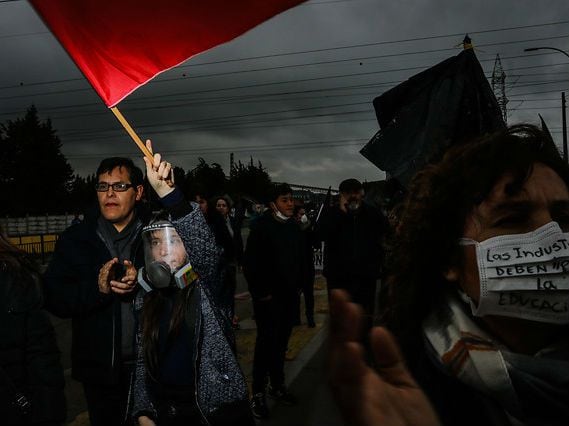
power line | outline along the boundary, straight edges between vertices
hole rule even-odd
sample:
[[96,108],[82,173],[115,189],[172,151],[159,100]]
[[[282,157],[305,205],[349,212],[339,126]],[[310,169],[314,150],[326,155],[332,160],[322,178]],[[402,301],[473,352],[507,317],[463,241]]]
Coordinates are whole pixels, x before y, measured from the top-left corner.
[[[190,101],[171,101],[178,103],[162,104],[153,104],[148,106],[144,106],[129,108],[125,111],[132,112],[136,112],[152,110],[160,110],[207,104],[222,104],[226,105],[271,102],[283,101],[288,100],[298,101],[320,99],[328,99],[342,97],[371,96],[377,96],[377,91],[367,92],[343,94],[332,94],[317,96],[270,98],[266,98],[267,95],[258,95],[247,97],[229,97],[207,98]],[[108,111],[99,109],[97,111],[71,115],[55,115],[49,114],[49,118],[54,119],[68,119],[104,115],[108,115]],[[42,113],[47,114],[51,111],[55,111],[63,109],[81,108],[82,107],[96,105],[98,104],[85,104],[81,105],[49,108],[42,109]],[[27,111],[23,108],[22,110],[0,113],[0,115],[11,115],[22,114]],[[300,91],[288,93],[294,93],[301,94],[306,92]],[[276,93],[270,96],[281,96],[281,93]],[[287,96],[287,93],[282,92],[282,96]],[[344,90],[340,88],[330,90]],[[382,84],[376,86],[379,87],[384,85]]]
[[[307,79],[311,81],[322,79],[337,78],[363,75],[374,74],[382,72],[382,71],[377,71],[379,72],[364,73],[346,74],[333,76],[329,76],[319,77],[312,79]],[[262,85],[279,84],[292,83],[306,81],[306,80],[296,80],[285,82],[267,83]],[[390,70],[383,71],[385,72],[392,72],[419,68],[418,66],[413,68]],[[373,87],[377,87],[383,84],[388,84],[387,82],[373,85],[363,85],[361,86]],[[526,83],[525,85],[518,85],[512,88],[516,88],[525,87],[531,85]],[[165,96],[171,97],[181,95],[178,93],[174,95],[164,95],[158,96],[161,98]],[[215,89],[212,91],[226,90],[230,90],[234,88],[225,88],[223,89]],[[541,82],[536,84],[550,84],[555,82]],[[254,95],[256,98],[265,96],[260,94],[258,95]],[[211,90],[201,91],[203,92],[211,92]],[[248,87],[257,87],[255,84]],[[307,91],[301,91],[297,93],[304,93]],[[321,91],[329,90],[331,89],[324,89]],[[145,108],[139,108],[139,110],[143,110]],[[199,92],[189,92],[192,93],[201,93]],[[562,82],[565,80],[561,80],[558,82]],[[549,93],[553,91],[551,91],[543,93]],[[447,49],[440,49],[443,50],[449,50]],[[318,108],[324,108],[323,106]],[[92,105],[97,105],[93,103]]]
[[173,126],[191,123],[198,123],[219,122],[225,120],[241,119],[251,117],[256,117],[277,114],[283,114],[313,110],[318,109],[324,109],[346,107],[364,105],[369,105],[371,102],[360,102],[356,103],[349,103],[321,106],[301,108],[273,111],[265,111],[254,113],[242,114],[225,116],[213,117],[188,121],[189,120],[168,122],[138,126],[137,128],[141,129],[154,127],[158,125],[161,126]]
[[537,28],[547,26],[561,25],[569,23],[569,20],[548,23],[527,25],[523,26],[507,27],[475,31],[467,31],[459,33],[412,38],[390,41],[375,42],[333,47],[292,52],[275,54],[254,56],[245,58],[240,58],[206,62],[194,65],[208,65],[233,62],[247,60],[253,60],[301,54],[315,53],[327,51],[332,51],[352,48],[357,47],[368,47],[380,45],[392,44],[430,40],[439,38],[462,37],[465,33],[472,34],[481,34],[531,28]]
[[[554,89],[543,91],[534,92],[522,93],[518,93],[511,95],[514,96],[526,96],[538,94],[553,93],[555,93],[563,91],[568,91],[569,89],[565,88],[566,89]],[[514,88],[511,89],[515,89],[515,86]]]
[[[456,48],[440,48],[438,49],[422,50],[418,51],[379,55],[320,61],[268,67],[252,69],[227,71],[223,72],[177,77],[165,78],[151,82],[155,84],[165,83],[174,81],[230,75],[257,72],[279,70],[293,68],[351,62],[356,61],[362,61],[395,57],[407,56],[421,54],[445,52],[446,51],[456,51]],[[4,86],[0,87],[0,91],[22,87],[29,87],[45,85],[58,84],[81,81],[85,82],[85,78],[70,78],[57,80],[20,84]],[[486,47],[509,44],[516,44],[567,38],[569,35],[560,35],[556,36],[500,42],[481,44],[477,47]],[[190,64],[177,67],[178,69],[197,66],[202,64]]]
[[[284,96],[294,94],[307,94],[310,92],[324,92],[340,90],[374,87],[378,87],[382,85],[399,83],[399,81],[394,82],[387,82],[376,84],[342,86],[333,88],[312,90],[311,91],[281,92],[266,94],[254,95],[250,95],[248,100],[246,96],[225,97],[227,98],[218,97],[199,99],[189,102],[184,102],[180,104],[143,107],[137,107],[129,109],[129,111],[141,111],[149,109],[155,109],[176,108],[182,106],[197,104],[204,102],[221,102],[228,101],[249,102],[274,101],[274,99],[258,99],[270,96]],[[362,93],[353,93],[336,95],[330,94],[323,96],[315,96],[314,99],[331,98],[338,96],[348,96],[352,97],[366,95],[377,95],[377,92],[366,92]],[[73,115],[55,116],[50,117],[53,119],[74,118],[83,116],[104,115],[109,114],[105,109],[104,111],[93,113],[86,113]],[[306,97],[302,98],[287,98],[293,100],[311,99],[311,97]],[[520,88],[528,85],[518,85],[509,89]],[[537,93],[549,93],[557,91],[554,90]],[[227,117],[217,117],[214,119],[227,119]],[[318,108],[334,107],[332,106],[319,106]],[[74,109],[82,105],[73,105]],[[273,111],[272,113],[285,112],[283,111]],[[53,109],[60,109],[65,107],[56,107]],[[298,110],[290,110],[286,112],[294,112]],[[539,82],[540,85],[547,82]],[[92,104],[84,104],[85,107]],[[562,82],[562,79],[557,82]],[[345,106],[346,104],[340,105]]]
[[568,79],[562,79],[558,80],[549,81],[541,82],[535,82],[524,84],[514,84],[507,87],[508,89],[519,88],[529,87],[541,85],[552,84],[556,84],[563,83],[569,81]]
[[[560,101],[560,99],[555,98],[551,98],[545,99],[541,98],[543,99],[525,99],[524,102],[543,102],[556,101]],[[518,99],[514,97],[509,98],[510,101],[518,101]]]
[[[410,71],[424,69],[429,65],[418,66],[385,70],[373,71],[357,73],[341,74],[284,81],[276,81],[265,83],[259,83],[228,87],[199,90],[182,93],[185,95],[190,95],[204,93],[211,93],[232,90],[253,88],[296,83],[300,83],[317,81],[336,78],[341,78],[379,74],[393,72]],[[33,94],[17,95],[0,97],[0,100],[4,100],[26,98],[38,96],[57,95],[89,91],[93,91],[89,87],[82,89],[67,89],[54,92],[41,92]],[[155,99],[161,99],[167,97],[182,95],[178,93],[175,94],[159,95],[151,96]],[[517,56],[504,57],[501,59],[513,59],[523,57],[527,57],[527,55],[515,55]],[[555,53],[542,53],[531,56],[545,55],[551,55]],[[491,59],[483,59],[479,62],[486,62],[491,61]]]
[[31,36],[36,35],[46,34],[50,34],[50,32],[48,31],[37,31],[39,32],[24,33],[8,35],[4,35],[0,36],[0,39],[10,38],[23,37]]
[[[265,151],[299,149],[310,149],[328,147],[339,147],[360,144],[369,140],[370,139],[350,139],[327,141],[319,141],[278,144],[248,145],[238,145],[218,147],[203,147],[188,149],[166,150],[160,152],[165,155],[194,155],[204,153],[215,154],[231,152],[242,152],[253,151],[258,152]],[[139,153],[130,151],[121,153],[98,153],[94,155],[87,154],[69,155],[65,157],[69,159],[91,159],[111,155],[118,155],[131,156]]]
[[[322,96],[318,96],[298,98],[292,98],[291,95],[303,94],[350,89],[352,90],[370,87],[380,87],[388,84],[391,82],[384,82],[375,84],[339,86],[332,88],[313,90],[292,91],[276,92],[252,95],[230,96],[218,96],[194,98],[190,100],[172,100],[173,104],[154,104],[144,107],[132,107],[128,108],[129,112],[134,111],[156,110],[211,103],[222,103],[226,104],[260,102],[274,102],[278,96],[286,96],[288,99],[295,100],[328,98],[337,97],[367,95],[377,95],[377,92],[372,92],[341,94],[330,94]],[[528,76],[544,76],[556,74],[566,75],[566,72],[561,72],[514,74],[511,73],[516,70],[540,68],[552,66],[565,65],[569,65],[569,63],[562,63],[558,64],[550,64],[527,67],[523,67],[511,68],[507,71],[509,76],[523,77]],[[75,104],[53,107],[43,108],[42,111],[46,112],[72,109],[75,110],[82,108],[94,106],[101,106],[101,102],[90,102],[92,103]],[[50,118],[74,118],[91,115],[106,115],[108,111],[99,109],[91,113],[85,113],[72,115],[52,116]],[[146,103],[155,101],[152,97],[146,97],[142,99],[135,99],[129,100],[129,103]],[[23,109],[22,110],[10,111],[0,113],[0,115],[14,115],[23,113],[27,110]],[[399,83],[403,80],[399,80],[391,83],[395,84]]]
[[[193,122],[189,121],[185,122],[186,126],[162,132],[165,133],[169,133],[183,131],[184,129],[201,130],[213,130],[211,129],[221,130],[229,128],[234,128],[236,123],[238,128],[247,128],[243,125],[249,124],[268,123],[295,120],[309,119],[314,118],[343,116],[367,113],[371,113],[374,111],[368,108],[363,110],[318,114],[308,115],[296,117],[280,117],[268,119],[252,120],[246,121],[242,120],[234,122],[210,124],[206,123],[200,127],[195,125],[187,126]],[[98,135],[102,132],[123,133],[122,129],[118,128],[114,129],[97,130],[94,136],[87,136],[94,131],[87,131],[83,133],[77,133],[73,139],[76,140],[90,140],[103,139],[109,136],[105,135]],[[145,134],[152,134],[151,129],[156,128],[165,127],[161,124],[139,126],[136,128],[144,128],[150,130],[150,131]],[[62,136],[65,136],[65,132],[62,132]]]
[[514,71],[526,69],[530,69],[547,67],[554,66],[560,66],[569,65],[569,62],[562,62],[564,63],[546,64],[530,66],[518,67],[506,69],[505,72],[508,73],[512,71]]

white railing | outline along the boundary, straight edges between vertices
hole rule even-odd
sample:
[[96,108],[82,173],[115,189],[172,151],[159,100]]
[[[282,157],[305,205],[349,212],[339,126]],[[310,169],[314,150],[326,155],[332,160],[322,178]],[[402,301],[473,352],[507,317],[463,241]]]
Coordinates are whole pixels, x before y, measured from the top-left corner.
[[0,218],[0,226],[9,237],[32,235],[59,234],[69,226],[74,218],[73,215],[47,215],[43,216],[29,216],[16,218],[8,217]]

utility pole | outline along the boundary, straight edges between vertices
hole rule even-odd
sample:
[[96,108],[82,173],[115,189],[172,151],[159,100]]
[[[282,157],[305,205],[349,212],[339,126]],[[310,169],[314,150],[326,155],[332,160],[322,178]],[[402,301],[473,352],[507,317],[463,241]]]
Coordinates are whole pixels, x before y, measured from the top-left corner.
[[233,178],[235,172],[234,169],[234,154],[232,151],[230,154],[230,178]]
[[[565,92],[562,92],[562,122],[563,144],[563,157],[566,164],[568,161],[567,133],[566,118],[566,103]],[[553,47],[533,47],[524,49],[525,52],[529,52],[541,50],[553,50],[563,54],[569,58],[569,53],[561,49]]]
[[508,100],[506,96],[505,85],[506,74],[505,73],[502,66],[499,54],[497,54],[495,60],[494,68],[492,73],[491,86],[495,96],[498,104],[501,110],[504,123],[507,123],[507,106]]
[[567,149],[568,151],[567,140],[567,135],[566,112],[566,101],[565,92],[561,92],[562,98],[561,97],[562,102],[562,124],[563,146],[563,157],[565,162],[567,163],[568,159],[568,154]]

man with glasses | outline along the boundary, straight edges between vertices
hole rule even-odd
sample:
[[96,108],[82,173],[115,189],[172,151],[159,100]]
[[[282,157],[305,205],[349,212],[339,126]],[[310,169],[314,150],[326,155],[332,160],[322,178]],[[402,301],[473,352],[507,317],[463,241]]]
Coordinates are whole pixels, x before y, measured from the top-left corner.
[[142,251],[138,249],[141,229],[145,220],[139,205],[143,192],[143,173],[129,158],[113,157],[102,161],[96,173],[97,179],[95,186],[99,206],[95,214],[86,216],[83,222],[66,230],[60,237],[52,260],[45,275],[46,306],[49,311],[62,318],[72,318],[72,377],[83,383],[91,425],[119,426],[125,423],[129,384],[135,361],[134,344],[135,322],[132,307],[132,301],[136,292],[136,267],[143,264]]

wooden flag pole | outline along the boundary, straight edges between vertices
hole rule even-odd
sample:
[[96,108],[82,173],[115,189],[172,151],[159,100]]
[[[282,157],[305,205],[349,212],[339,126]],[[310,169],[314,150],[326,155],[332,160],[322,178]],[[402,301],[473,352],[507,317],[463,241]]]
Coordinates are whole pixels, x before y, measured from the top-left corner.
[[[116,106],[110,108],[110,109],[118,120],[123,126],[127,132],[147,158],[153,163],[154,157],[152,153],[146,146]],[[170,173],[170,177],[165,180],[169,187],[174,187],[174,169],[172,168]]]
[[110,108],[110,109],[118,120],[122,125],[137,145],[147,158],[152,162],[153,160],[153,155],[151,151],[147,148],[140,138],[133,129],[116,106]]

